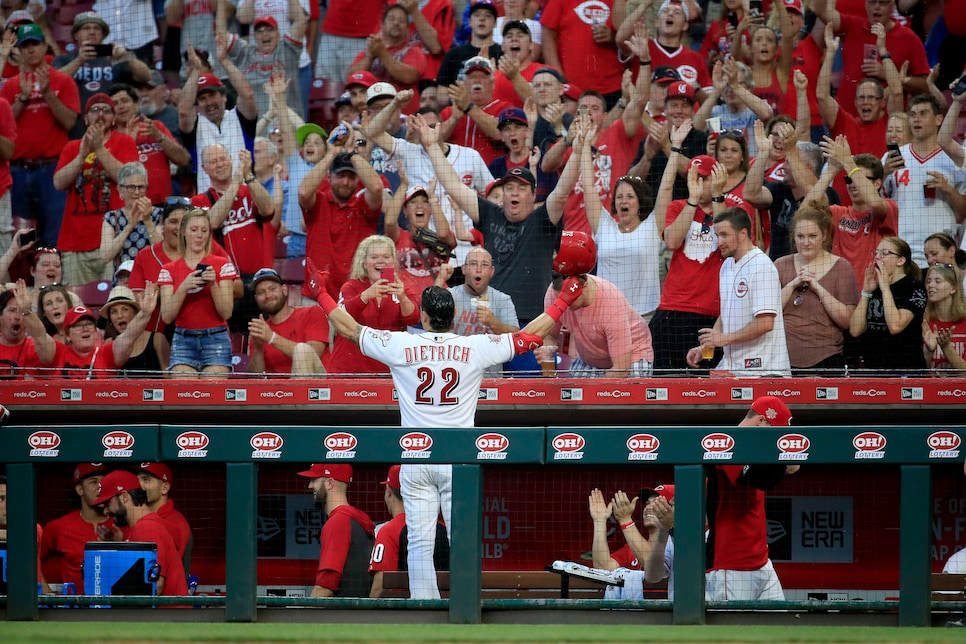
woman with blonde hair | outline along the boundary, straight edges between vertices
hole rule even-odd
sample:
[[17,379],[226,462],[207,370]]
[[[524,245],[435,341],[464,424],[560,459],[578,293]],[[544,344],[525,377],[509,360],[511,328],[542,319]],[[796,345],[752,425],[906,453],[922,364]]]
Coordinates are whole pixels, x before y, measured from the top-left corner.
[[966,369],[966,305],[960,273],[955,266],[943,263],[935,263],[927,271],[925,281],[927,300],[922,327],[922,335],[925,358],[931,370],[936,371],[953,369],[958,370]]
[[[419,309],[414,303],[421,295],[407,291],[396,269],[397,263],[394,242],[388,236],[372,235],[360,242],[353,259],[349,280],[341,287],[339,303],[359,324],[373,328],[391,331],[405,331],[407,327],[419,323]],[[350,374],[389,374],[389,369],[385,364],[362,355],[358,345],[337,335],[333,345],[333,352],[328,368],[329,373]]]
[[179,232],[178,247],[180,259],[165,264],[157,278],[161,291],[161,316],[166,324],[176,324],[172,342],[169,370],[174,377],[198,378],[201,373],[214,376],[231,372],[232,356],[227,324],[233,310],[234,301],[233,297],[234,283],[240,276],[230,259],[212,254],[212,232],[207,210],[196,208],[186,212],[182,218]]
[[844,368],[844,330],[849,328],[851,318],[859,297],[854,273],[848,261],[830,252],[833,231],[832,214],[828,207],[812,202],[799,208],[792,220],[792,242],[796,253],[779,258],[775,263],[782,286],[783,317],[790,361],[793,369],[827,370]]
[[921,278],[921,270],[913,261],[908,243],[898,237],[884,237],[872,253],[871,262],[865,269],[860,300],[853,313],[850,325],[850,334],[855,340],[856,367],[889,370],[884,375],[896,375],[896,371],[903,372],[918,371],[925,368],[922,347],[921,327],[926,303],[926,294]]

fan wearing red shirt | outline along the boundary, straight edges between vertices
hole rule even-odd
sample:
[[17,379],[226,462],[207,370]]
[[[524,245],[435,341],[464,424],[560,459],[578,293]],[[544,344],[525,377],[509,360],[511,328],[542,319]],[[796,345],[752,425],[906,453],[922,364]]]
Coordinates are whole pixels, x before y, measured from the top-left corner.
[[557,0],[547,4],[541,15],[544,63],[562,71],[568,81],[586,90],[592,89],[606,95],[614,95],[615,102],[619,96],[624,68],[617,55],[612,17],[614,0],[600,0],[596,2],[587,2],[583,0]]
[[163,519],[149,508],[146,493],[141,487],[138,478],[128,471],[116,470],[107,474],[101,481],[101,492],[93,505],[105,505],[105,511],[119,527],[131,527],[126,536],[126,541],[155,543],[157,548],[158,577],[156,595],[183,596],[188,594],[187,580],[182,561],[171,535]]
[[[147,327],[147,323],[157,303],[158,291],[154,284],[145,289],[140,309],[123,333],[110,341],[100,344],[100,335],[96,327],[96,317],[90,309],[80,306],[72,308],[65,316],[64,327],[69,344],[64,344],[46,335],[42,338],[34,337],[38,346],[54,344],[55,348],[52,360],[42,364],[53,371],[58,377],[85,379],[109,377],[110,372],[120,369],[130,357],[135,341]],[[32,313],[28,318],[36,318]]]
[[[3,291],[0,295],[0,365],[4,378],[24,378],[24,369],[41,366],[41,359],[32,337],[27,336],[29,322],[26,318],[33,318],[39,323],[39,319],[31,310],[30,295],[24,282],[21,278],[16,289]],[[44,357],[48,362],[52,359],[53,346],[43,344],[41,350],[48,353]],[[33,327],[34,332],[43,333],[43,324]]]
[[424,4],[419,0],[392,0],[389,5],[397,4],[407,11],[409,23],[409,42],[422,46],[426,59],[426,67],[422,78],[431,79],[436,78],[446,53],[451,48],[456,28],[452,0],[426,0]]
[[451,93],[452,105],[445,108],[440,115],[441,124],[440,139],[455,144],[476,149],[488,165],[504,152],[498,127],[498,116],[505,110],[513,107],[512,103],[494,98],[495,81],[493,68],[489,59],[477,55],[465,61],[460,73],[462,80],[457,82],[458,90]]
[[172,344],[169,370],[181,377],[198,377],[199,373],[231,373],[232,358],[227,323],[233,309],[233,292],[238,273],[230,260],[212,254],[211,226],[206,212],[199,208],[187,212],[182,219],[179,235],[179,249],[182,258],[166,264],[159,274],[158,281],[162,296],[161,317],[167,325],[174,322],[176,327]]
[[104,262],[100,255],[101,230],[104,213],[124,206],[117,189],[117,171],[126,163],[137,161],[138,156],[134,140],[129,136],[114,130],[114,102],[106,93],[95,93],[87,102],[85,109],[87,129],[82,138],[68,142],[61,152],[53,180],[54,189],[67,191],[67,199],[57,245],[62,252],[63,272],[67,283],[79,285],[98,280],[111,280],[113,265]]
[[835,34],[841,37],[843,66],[841,82],[836,95],[842,107],[854,115],[859,114],[855,100],[863,79],[868,77],[885,79],[881,54],[877,50],[877,39],[872,30],[872,25],[878,23],[886,28],[886,48],[897,69],[901,69],[904,63],[909,62],[909,78],[904,84],[905,93],[912,95],[929,92],[925,78],[930,71],[923,44],[912,30],[895,22],[892,17],[896,7],[896,0],[865,0],[866,16],[862,17],[840,13],[829,0],[815,0],[811,8],[819,18],[833,29]]
[[[361,241],[376,232],[383,200],[383,181],[365,158],[356,153],[346,154],[343,148],[328,144],[324,158],[313,167],[298,187],[298,197],[307,229],[306,254],[320,268],[331,273],[328,287],[330,295],[337,298],[342,285],[349,277],[354,254]],[[306,286],[301,293],[308,297],[309,292]],[[353,136],[346,138],[347,146]]]

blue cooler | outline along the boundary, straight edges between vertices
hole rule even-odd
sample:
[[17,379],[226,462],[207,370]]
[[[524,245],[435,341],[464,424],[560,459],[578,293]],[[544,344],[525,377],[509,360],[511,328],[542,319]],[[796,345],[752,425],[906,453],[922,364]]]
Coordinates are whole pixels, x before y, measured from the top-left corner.
[[7,543],[4,541],[0,541],[0,595],[4,596],[8,594],[7,589]]
[[88,542],[85,546],[85,553],[83,570],[85,594],[97,596],[137,595],[157,595],[157,582],[159,578],[159,567],[157,559],[157,545],[152,542]]

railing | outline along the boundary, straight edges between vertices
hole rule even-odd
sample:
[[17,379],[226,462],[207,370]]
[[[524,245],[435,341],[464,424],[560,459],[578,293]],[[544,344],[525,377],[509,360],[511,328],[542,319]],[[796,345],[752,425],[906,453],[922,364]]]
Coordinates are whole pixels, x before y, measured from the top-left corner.
[[[930,618],[930,523],[931,465],[961,461],[959,449],[963,427],[797,427],[795,449],[784,438],[791,428],[688,427],[423,429],[429,440],[416,445],[402,439],[413,430],[396,427],[271,427],[278,440],[253,445],[252,437],[266,432],[265,428],[245,426],[222,427],[159,425],[113,426],[46,427],[42,444],[36,440],[37,427],[13,426],[0,430],[0,462],[6,462],[9,488],[17,491],[8,500],[9,593],[7,619],[38,620],[38,603],[89,604],[87,598],[38,598],[36,594],[36,465],[51,462],[108,461],[119,464],[156,460],[189,463],[200,459],[226,464],[227,559],[225,610],[226,621],[255,621],[257,606],[304,605],[344,608],[389,607],[447,608],[452,623],[480,623],[483,608],[507,607],[526,600],[481,600],[483,465],[602,465],[673,464],[676,506],[674,602],[560,600],[542,601],[540,606],[671,609],[676,624],[704,624],[707,608],[786,610],[846,609],[842,602],[706,603],[704,597],[704,465],[726,463],[858,464],[875,463],[898,465],[901,471],[899,581],[899,602],[864,602],[862,610],[898,610],[898,625],[928,625]],[[326,435],[350,431],[357,441],[348,460],[354,464],[412,462],[419,451],[419,463],[455,463],[451,560],[461,563],[450,572],[450,601],[424,602],[408,600],[318,600],[258,597],[256,583],[256,510],[258,463],[320,460]],[[220,600],[150,598],[147,603],[217,605]],[[131,437],[128,445],[106,445],[101,438],[110,432]],[[205,445],[186,445],[182,437],[189,432],[201,432]],[[938,608],[964,608],[963,602],[943,602]],[[96,598],[99,604],[114,602],[108,598]],[[146,601],[117,599],[120,604]],[[640,434],[649,436],[644,446]]]

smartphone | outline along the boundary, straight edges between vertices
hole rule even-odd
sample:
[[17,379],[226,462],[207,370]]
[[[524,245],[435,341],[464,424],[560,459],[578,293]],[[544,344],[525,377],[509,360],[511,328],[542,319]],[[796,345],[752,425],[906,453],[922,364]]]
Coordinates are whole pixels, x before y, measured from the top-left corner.
[[749,5],[750,13],[753,18],[759,18],[763,17],[763,0],[750,0]]
[[579,107],[576,112],[576,114],[579,118],[581,116],[585,116],[589,114],[589,112],[588,108],[584,107]]
[[727,16],[728,22],[732,27],[737,28],[739,22],[738,17],[736,12],[729,12]]
[[899,144],[891,143],[887,145],[887,154],[893,156],[898,157],[902,167],[904,167],[904,162],[900,151]]
[[109,57],[113,55],[113,51],[114,47],[112,44],[100,44],[96,45],[93,45],[96,57]]
[[27,245],[36,241],[37,239],[37,233],[36,229],[21,233],[19,237],[19,244],[21,248],[25,247]]
[[196,271],[200,272],[204,272],[211,265],[203,263],[199,263],[196,267]]
[[384,267],[379,269],[380,271],[380,279],[386,280],[391,283],[395,282],[395,276],[393,267]]
[[958,97],[966,93],[966,74],[965,74],[959,78],[956,84],[951,91],[954,96]]

